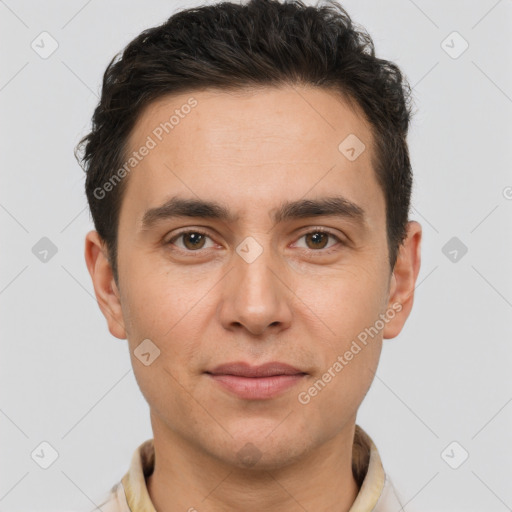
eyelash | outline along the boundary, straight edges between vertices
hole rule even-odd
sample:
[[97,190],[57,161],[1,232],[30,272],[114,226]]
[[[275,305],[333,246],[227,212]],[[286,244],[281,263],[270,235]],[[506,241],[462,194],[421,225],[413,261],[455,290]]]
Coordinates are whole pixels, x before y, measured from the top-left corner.
[[[323,228],[315,228],[303,234],[299,237],[299,240],[309,234],[323,233],[333,238],[342,246],[346,245],[344,241],[340,239],[337,235]],[[173,245],[174,242],[184,235],[191,234],[191,233],[203,235],[211,239],[210,235],[206,232],[199,229],[194,229],[192,230],[182,231],[166,242],[165,245]],[[336,244],[327,249],[320,249],[316,250],[310,249],[303,249],[315,255],[327,255],[339,249]],[[178,247],[177,250],[190,254],[197,253],[202,253],[201,248],[196,251],[183,249]]]

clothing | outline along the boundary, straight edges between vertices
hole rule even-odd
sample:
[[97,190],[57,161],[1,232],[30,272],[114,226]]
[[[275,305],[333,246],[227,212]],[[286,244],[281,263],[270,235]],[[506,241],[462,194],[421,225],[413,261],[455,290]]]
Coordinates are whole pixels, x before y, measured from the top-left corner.
[[[402,509],[403,505],[397,494],[389,477],[384,471],[378,450],[370,437],[360,426],[356,425],[355,430],[352,465],[354,476],[360,488],[359,492],[349,512],[397,512]],[[155,459],[153,439],[148,439],[137,448],[133,455],[129,469],[120,481],[110,491],[106,502],[100,505],[102,512],[156,512],[149,495],[146,484],[146,478],[153,472]]]

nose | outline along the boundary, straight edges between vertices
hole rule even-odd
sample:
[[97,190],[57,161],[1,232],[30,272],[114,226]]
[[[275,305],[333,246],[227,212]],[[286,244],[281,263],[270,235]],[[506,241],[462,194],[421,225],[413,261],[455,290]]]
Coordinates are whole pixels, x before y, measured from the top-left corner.
[[244,329],[255,336],[260,336],[268,332],[276,333],[290,327],[292,316],[290,304],[293,293],[286,284],[284,275],[278,261],[272,258],[271,249],[265,249],[261,255],[254,261],[248,262],[238,255],[234,255],[234,267],[225,278],[223,293],[219,312],[222,325],[229,330]]

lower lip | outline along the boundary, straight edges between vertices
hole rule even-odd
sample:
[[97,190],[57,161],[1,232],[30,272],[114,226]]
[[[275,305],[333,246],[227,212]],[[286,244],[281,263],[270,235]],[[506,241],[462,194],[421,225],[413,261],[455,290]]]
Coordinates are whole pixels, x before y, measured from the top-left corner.
[[305,374],[284,375],[280,375],[268,377],[245,377],[230,375],[217,375],[207,374],[213,379],[226,389],[231,392],[244,399],[255,400],[272,398],[299,383],[305,376]]

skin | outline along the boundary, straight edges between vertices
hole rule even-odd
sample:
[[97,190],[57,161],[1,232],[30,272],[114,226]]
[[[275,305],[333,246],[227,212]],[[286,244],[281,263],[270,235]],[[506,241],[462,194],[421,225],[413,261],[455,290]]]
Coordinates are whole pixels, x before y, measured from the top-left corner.
[[[199,104],[130,172],[119,218],[118,261],[119,283],[115,284],[104,244],[95,230],[86,234],[85,255],[99,305],[113,337],[128,339],[134,374],[150,409],[156,453],[155,471],[146,481],[155,508],[162,512],[195,509],[200,512],[235,511],[348,511],[359,490],[351,471],[352,448],[357,411],[370,386],[379,361],[383,340],[398,336],[410,312],[420,265],[421,226],[412,220],[392,273],[389,266],[385,219],[385,201],[371,165],[372,133],[362,114],[336,94],[319,88],[286,87],[231,93],[209,90],[160,98],[143,111],[129,138],[131,151],[141,147],[154,129],[192,96]],[[303,380],[277,397],[265,400],[244,400],[227,392],[204,373],[221,363],[243,360],[255,365],[271,361],[286,362],[307,373]],[[275,224],[270,216],[283,201],[341,195],[365,209],[366,227],[350,219],[324,216],[288,220]],[[164,220],[143,231],[141,223],[145,210],[161,205],[172,196],[222,202],[238,219],[232,222],[186,217]],[[306,406],[298,401],[299,392],[308,390],[350,347],[352,341],[397,302],[402,309]],[[355,133],[367,148],[355,161],[349,161],[337,148],[346,135]],[[160,349],[160,356],[146,367],[133,353],[143,339],[150,339]],[[249,265],[235,250],[246,237],[253,237],[261,246],[262,254]],[[190,241],[190,234],[170,241],[182,229],[205,231],[208,235],[198,250]],[[248,468],[237,453],[251,442],[258,456]],[[314,228],[324,228],[335,235],[319,242],[305,235],[318,232]]]

